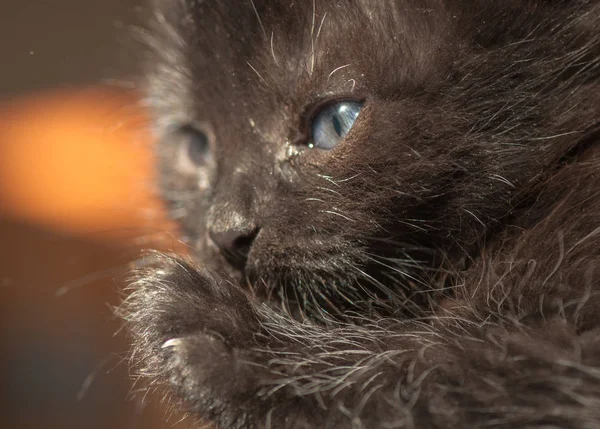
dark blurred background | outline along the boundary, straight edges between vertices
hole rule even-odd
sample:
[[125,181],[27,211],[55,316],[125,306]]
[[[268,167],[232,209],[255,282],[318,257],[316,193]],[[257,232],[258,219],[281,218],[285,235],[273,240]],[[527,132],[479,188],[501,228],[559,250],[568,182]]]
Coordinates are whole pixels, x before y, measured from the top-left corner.
[[0,354],[0,428],[138,428],[187,427],[186,422],[176,424],[180,417],[163,409],[159,399],[135,394],[126,361],[127,337],[119,331],[122,323],[114,318],[112,307],[118,304],[129,262],[140,256],[140,249],[158,247],[169,249],[177,245],[172,228],[164,219],[159,203],[153,198],[150,140],[145,127],[147,121],[136,94],[136,49],[130,26],[142,18],[138,0],[3,0],[0,15],[0,339],[3,348]]

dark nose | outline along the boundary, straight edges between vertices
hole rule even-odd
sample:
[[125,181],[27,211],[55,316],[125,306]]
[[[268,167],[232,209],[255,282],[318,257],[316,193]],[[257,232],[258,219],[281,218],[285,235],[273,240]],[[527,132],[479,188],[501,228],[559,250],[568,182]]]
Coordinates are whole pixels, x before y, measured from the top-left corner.
[[229,263],[237,269],[243,270],[245,266],[251,246],[258,233],[259,228],[251,227],[235,227],[225,229],[209,228],[209,237],[218,248]]

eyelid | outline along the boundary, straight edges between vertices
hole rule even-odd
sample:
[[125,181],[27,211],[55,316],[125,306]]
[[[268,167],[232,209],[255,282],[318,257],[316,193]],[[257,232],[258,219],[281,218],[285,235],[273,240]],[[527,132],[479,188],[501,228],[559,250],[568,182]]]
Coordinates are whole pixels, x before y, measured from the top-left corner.
[[309,124],[316,116],[320,111],[326,108],[331,105],[344,102],[354,102],[365,103],[367,97],[363,97],[354,95],[342,95],[338,96],[333,96],[321,97],[316,100],[308,105],[306,107],[301,115],[301,120],[303,124]]

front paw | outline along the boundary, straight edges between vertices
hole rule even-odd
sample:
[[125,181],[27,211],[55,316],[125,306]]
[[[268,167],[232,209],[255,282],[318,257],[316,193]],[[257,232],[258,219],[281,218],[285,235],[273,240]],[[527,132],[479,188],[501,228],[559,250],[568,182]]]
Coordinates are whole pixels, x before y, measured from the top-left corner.
[[281,376],[270,372],[268,362],[273,356],[269,351],[269,344],[277,342],[263,332],[257,313],[250,300],[240,288],[229,280],[210,273],[181,258],[159,255],[157,264],[137,270],[131,285],[132,292],[119,311],[134,339],[132,360],[140,375],[149,381],[151,385],[167,383],[184,402],[186,409],[206,421],[211,421],[223,428],[248,428],[263,427],[258,423],[268,418],[277,418],[290,424],[284,427],[303,428],[287,407],[278,408],[269,397],[264,395],[265,385],[271,389],[272,378]]
[[229,279],[216,275],[197,267],[188,260],[165,255],[156,255],[156,262],[135,272],[130,288],[132,292],[119,310],[134,338],[134,359],[142,362],[146,371],[160,371],[167,354],[166,349],[185,338],[200,334],[216,337],[225,345],[236,348],[248,346],[259,327],[257,315],[249,299],[241,289]]

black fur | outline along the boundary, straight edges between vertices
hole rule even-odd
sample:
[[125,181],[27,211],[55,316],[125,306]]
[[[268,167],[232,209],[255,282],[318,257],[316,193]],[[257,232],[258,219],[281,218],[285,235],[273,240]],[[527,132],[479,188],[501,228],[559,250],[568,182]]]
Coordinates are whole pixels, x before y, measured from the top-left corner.
[[[600,253],[600,1],[268,0],[159,0],[149,38],[149,101],[155,112],[163,196],[189,243],[197,250],[194,262],[172,256],[157,256],[157,262],[137,272],[122,312],[134,337],[133,361],[143,376],[160,385],[168,382],[191,413],[222,428],[600,428],[600,284],[597,271]],[[346,140],[329,152],[306,147],[308,123],[320,105],[339,99],[364,100],[364,108]],[[204,165],[192,169],[181,164],[181,127],[197,127],[209,135],[211,154]],[[221,252],[209,237],[236,230],[242,242]]]

